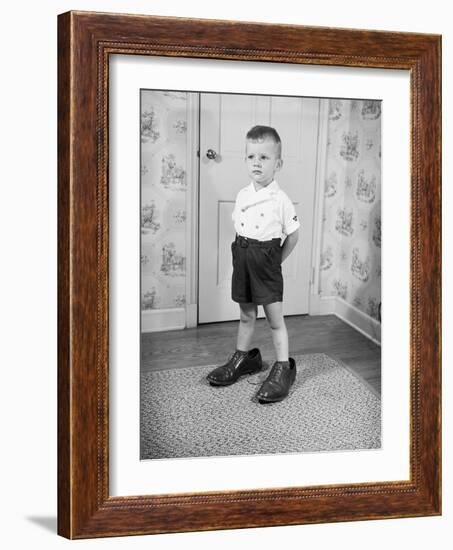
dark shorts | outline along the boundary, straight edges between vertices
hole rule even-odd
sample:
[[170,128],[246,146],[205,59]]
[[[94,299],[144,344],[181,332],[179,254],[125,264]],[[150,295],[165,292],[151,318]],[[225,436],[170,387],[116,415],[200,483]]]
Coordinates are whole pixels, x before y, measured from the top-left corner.
[[258,305],[266,305],[271,303],[283,301],[283,280],[281,266],[281,257],[282,251],[279,238],[266,241],[260,241],[237,236],[231,246],[233,262],[232,291],[232,300],[239,303],[254,303]]

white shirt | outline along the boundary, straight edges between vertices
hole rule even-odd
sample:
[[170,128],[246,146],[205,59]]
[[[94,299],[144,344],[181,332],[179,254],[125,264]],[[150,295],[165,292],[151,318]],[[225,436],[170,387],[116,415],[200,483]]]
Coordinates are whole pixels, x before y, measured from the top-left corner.
[[232,217],[236,233],[242,236],[264,241],[289,235],[301,226],[293,204],[285,192],[281,189],[274,179],[269,185],[256,191],[253,182],[241,189],[237,195]]

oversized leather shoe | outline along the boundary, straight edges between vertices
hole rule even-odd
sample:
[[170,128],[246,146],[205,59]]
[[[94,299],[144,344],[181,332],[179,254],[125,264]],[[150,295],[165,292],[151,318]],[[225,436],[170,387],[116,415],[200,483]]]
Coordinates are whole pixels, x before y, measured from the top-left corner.
[[226,386],[234,383],[243,375],[256,373],[262,369],[262,360],[260,352],[258,348],[254,348],[245,354],[241,353],[237,350],[235,352],[228,361],[227,363],[214,369],[206,376],[211,385],[222,386]]
[[275,362],[268,376],[260,388],[256,395],[260,403],[269,403],[281,401],[288,395],[289,391],[295,380],[296,376],[296,366],[294,358],[289,358],[289,363]]

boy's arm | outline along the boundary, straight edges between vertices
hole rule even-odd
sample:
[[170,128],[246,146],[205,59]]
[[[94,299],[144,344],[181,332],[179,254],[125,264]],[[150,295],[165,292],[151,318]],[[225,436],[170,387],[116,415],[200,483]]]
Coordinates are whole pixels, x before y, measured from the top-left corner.
[[296,245],[298,240],[299,234],[299,229],[296,229],[295,231],[288,235],[284,242],[282,249],[282,264],[285,260],[290,254]]

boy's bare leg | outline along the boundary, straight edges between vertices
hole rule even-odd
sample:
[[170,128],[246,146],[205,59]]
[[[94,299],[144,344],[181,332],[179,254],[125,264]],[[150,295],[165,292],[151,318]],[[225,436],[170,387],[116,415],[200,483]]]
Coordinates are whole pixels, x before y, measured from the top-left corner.
[[283,314],[283,302],[275,302],[270,304],[263,306],[267,320],[268,320],[271,330],[277,361],[288,361],[289,354],[288,347],[288,335]]
[[272,403],[281,401],[287,397],[292,386],[296,378],[296,364],[294,358],[289,358],[288,353],[288,338],[286,326],[283,315],[283,306],[282,302],[275,302],[264,307],[265,313],[271,328],[274,346],[277,360],[274,364],[268,376],[261,386],[256,395],[257,398],[260,403]]
[[254,331],[255,322],[257,314],[257,306],[252,303],[240,303],[240,320],[237,337],[237,350],[231,355],[226,364],[217,367],[207,374],[207,379],[211,385],[218,386],[226,386],[234,383],[242,376],[248,374],[253,374],[262,370],[262,358],[258,349],[250,350],[250,344]]
[[257,315],[257,306],[253,303],[240,303],[240,320],[237,337],[237,349],[243,351],[249,351],[250,347],[250,343],[254,332],[255,323]]

